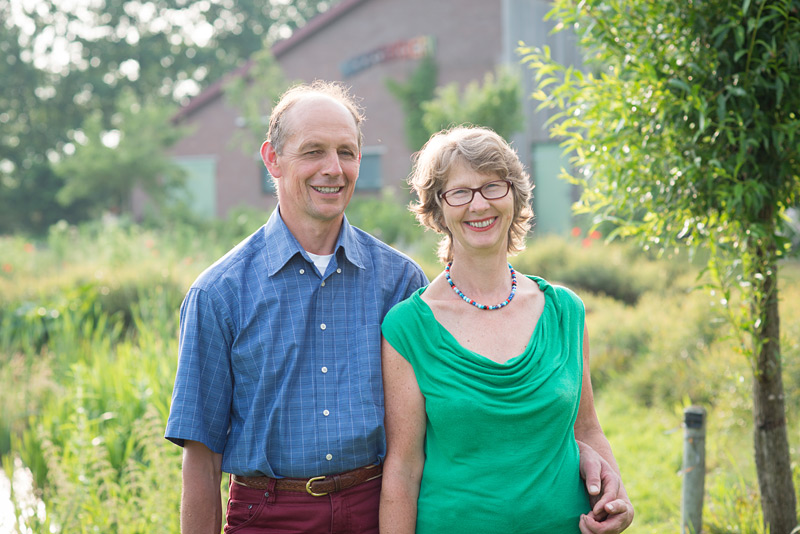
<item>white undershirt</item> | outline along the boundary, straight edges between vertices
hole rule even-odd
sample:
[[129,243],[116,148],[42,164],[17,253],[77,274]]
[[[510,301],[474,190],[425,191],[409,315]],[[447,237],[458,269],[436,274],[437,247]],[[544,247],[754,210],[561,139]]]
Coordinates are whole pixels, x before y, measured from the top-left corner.
[[312,260],[322,276],[324,276],[326,270],[329,263],[334,254],[322,255],[317,255],[306,251],[309,256]]

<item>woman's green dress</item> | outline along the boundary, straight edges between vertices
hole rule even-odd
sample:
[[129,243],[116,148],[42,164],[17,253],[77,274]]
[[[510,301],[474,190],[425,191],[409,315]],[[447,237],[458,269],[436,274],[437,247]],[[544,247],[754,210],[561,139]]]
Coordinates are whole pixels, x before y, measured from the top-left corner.
[[579,471],[579,454],[573,431],[579,404],[582,384],[584,311],[583,303],[570,289],[551,285],[541,278],[531,277],[545,294],[545,307],[524,353],[500,364],[462,347],[436,319],[430,307],[421,299],[424,287],[389,311],[382,325],[383,336],[412,366],[425,401],[427,420],[425,443],[426,456],[418,504],[417,533],[477,532],[482,533],[579,534],[578,517],[591,509]]

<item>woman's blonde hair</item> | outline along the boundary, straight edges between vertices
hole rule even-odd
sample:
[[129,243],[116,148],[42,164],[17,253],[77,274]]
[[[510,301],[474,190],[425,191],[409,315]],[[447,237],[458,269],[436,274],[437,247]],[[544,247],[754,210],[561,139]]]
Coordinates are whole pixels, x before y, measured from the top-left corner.
[[444,223],[441,194],[451,171],[458,162],[464,163],[477,172],[488,175],[493,174],[510,182],[514,203],[514,211],[508,235],[508,254],[520,253],[525,247],[525,237],[531,226],[533,212],[530,203],[532,184],[516,153],[501,136],[488,128],[459,126],[433,135],[415,156],[414,168],[407,181],[419,199],[408,206],[421,224],[443,235],[439,243],[438,254],[443,264],[453,259],[452,235]]

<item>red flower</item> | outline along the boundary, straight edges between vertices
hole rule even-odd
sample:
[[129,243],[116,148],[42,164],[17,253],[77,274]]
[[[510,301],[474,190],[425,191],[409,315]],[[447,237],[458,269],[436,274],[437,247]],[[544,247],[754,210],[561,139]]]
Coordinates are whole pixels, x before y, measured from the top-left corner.
[[3,271],[4,271],[7,273],[11,273],[13,270],[13,268],[11,264],[5,263],[2,267]]
[[582,233],[580,228],[576,227],[573,227],[571,231],[571,235],[574,237],[579,237],[581,234]]
[[602,234],[599,231],[595,230],[591,232],[589,237],[592,239],[597,240],[601,239],[602,238]]

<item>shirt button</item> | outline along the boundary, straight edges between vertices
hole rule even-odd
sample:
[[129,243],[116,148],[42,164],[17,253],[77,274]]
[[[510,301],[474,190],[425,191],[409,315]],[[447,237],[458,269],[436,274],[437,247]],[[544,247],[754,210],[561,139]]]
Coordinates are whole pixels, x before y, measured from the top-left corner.
[[301,268],[299,271],[299,274],[302,274],[300,275],[304,274],[305,270]]
[[328,372],[328,368],[325,366],[324,365],[321,369],[322,374],[323,373],[327,373]]
[[320,325],[320,329],[323,330],[324,330],[328,327],[325,326],[327,325],[323,323]]
[[327,417],[331,413],[327,409],[323,411],[323,415]]
[[326,455],[326,460],[330,461],[334,457],[330,453]]
[[336,272],[340,274],[342,272],[341,268],[337,268]]
[[321,281],[321,286],[324,287],[325,287],[326,283],[324,280],[322,283]]

